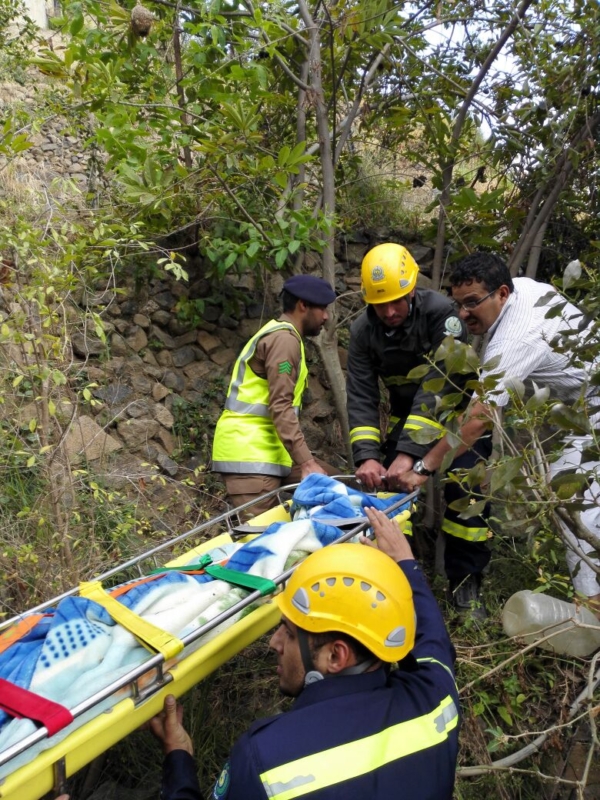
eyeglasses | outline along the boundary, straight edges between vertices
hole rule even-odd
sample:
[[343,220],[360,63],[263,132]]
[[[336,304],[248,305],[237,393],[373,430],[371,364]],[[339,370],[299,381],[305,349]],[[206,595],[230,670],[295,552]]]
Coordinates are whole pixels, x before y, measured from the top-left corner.
[[467,311],[472,311],[483,302],[494,294],[496,290],[493,290],[483,297],[477,300],[470,300],[463,303],[456,301],[452,301],[452,304],[456,312],[459,312],[463,309]]

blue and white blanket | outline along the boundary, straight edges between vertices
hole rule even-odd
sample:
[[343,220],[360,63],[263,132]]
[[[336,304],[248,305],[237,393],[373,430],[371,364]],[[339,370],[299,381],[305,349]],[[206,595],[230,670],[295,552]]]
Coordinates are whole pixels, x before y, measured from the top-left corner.
[[[72,595],[62,600],[26,635],[0,655],[0,677],[71,709],[150,658],[151,654],[125,629],[113,621],[104,608],[92,600]],[[382,499],[356,491],[326,476],[312,475],[301,482],[294,495],[291,523],[273,523],[263,534],[246,544],[233,544],[210,551],[214,562],[228,559],[227,568],[273,580],[294,563],[341,537],[339,528],[328,524],[328,520],[364,516],[363,507],[374,506],[383,510],[402,497],[398,495]],[[177,572],[168,572],[150,582],[135,586],[119,597],[119,601],[147,621],[179,638],[183,638],[247,596],[248,591],[204,574],[193,575]],[[66,728],[0,768],[0,778],[30,760],[37,752],[48,747],[125,696],[121,693],[76,719]],[[37,730],[34,722],[24,719],[14,719],[0,710],[0,753]],[[236,621],[238,614],[194,643],[190,648],[195,649]],[[184,658],[192,649],[187,648],[174,661]],[[196,555],[189,563],[199,560]]]

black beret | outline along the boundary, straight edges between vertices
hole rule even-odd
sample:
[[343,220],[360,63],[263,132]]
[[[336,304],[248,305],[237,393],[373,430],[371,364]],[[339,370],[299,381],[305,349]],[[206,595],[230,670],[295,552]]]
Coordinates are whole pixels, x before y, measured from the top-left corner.
[[298,298],[314,305],[327,305],[331,303],[335,300],[336,296],[334,291],[329,283],[323,279],[310,275],[295,275],[285,281],[283,289]]

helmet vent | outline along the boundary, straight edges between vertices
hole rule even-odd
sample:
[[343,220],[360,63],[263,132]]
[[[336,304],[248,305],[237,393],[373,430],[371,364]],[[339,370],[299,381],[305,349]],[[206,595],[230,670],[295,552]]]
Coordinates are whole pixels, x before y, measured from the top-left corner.
[[307,615],[310,613],[310,602],[306,590],[303,588],[299,588],[295,593],[291,601],[292,605],[302,614]]
[[348,586],[352,586],[354,582],[354,579],[350,577],[344,577],[343,580],[344,585],[350,587]]
[[378,591],[377,590],[376,597],[377,601],[381,602],[385,600],[386,599],[384,594],[382,592]]
[[335,577],[331,577],[326,579],[326,582],[328,586],[334,586],[336,582],[336,578]]
[[372,586],[372,585],[366,582],[361,581],[361,589],[366,592],[371,590]]
[[406,630],[404,626],[399,626],[390,632],[384,642],[385,646],[394,647],[398,647],[404,645],[406,638]]
[[320,583],[318,582],[311,586],[312,591],[317,592],[318,592],[320,587]]

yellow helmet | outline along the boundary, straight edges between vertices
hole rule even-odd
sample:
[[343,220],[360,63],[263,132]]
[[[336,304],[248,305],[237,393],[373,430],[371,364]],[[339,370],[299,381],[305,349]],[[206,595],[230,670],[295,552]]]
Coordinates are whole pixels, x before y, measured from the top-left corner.
[[282,613],[299,628],[310,633],[338,631],[349,635],[358,641],[382,661],[389,662],[399,661],[411,651],[414,645],[416,623],[412,591],[407,579],[390,557],[374,548],[355,544],[345,543],[326,547],[310,555],[292,574],[284,591],[275,598]]
[[415,288],[419,267],[411,255],[405,247],[394,243],[385,243],[372,248],[364,257],[361,268],[361,293],[366,303],[375,304],[394,301],[408,294]]

